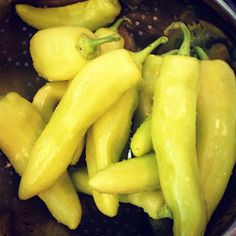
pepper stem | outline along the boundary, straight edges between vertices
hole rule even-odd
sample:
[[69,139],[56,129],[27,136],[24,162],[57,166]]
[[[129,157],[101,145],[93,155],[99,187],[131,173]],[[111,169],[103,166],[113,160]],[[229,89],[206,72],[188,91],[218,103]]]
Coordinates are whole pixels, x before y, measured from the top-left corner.
[[174,55],[178,54],[179,49],[178,51],[178,49],[173,49],[175,50],[172,50],[161,55],[161,56]]
[[120,40],[120,36],[116,34],[114,34],[101,38],[92,38],[89,36],[85,34],[81,35],[78,42],[76,46],[79,51],[80,49],[80,53],[87,59],[92,59],[97,56],[97,47],[102,44],[110,42],[115,42]]
[[164,36],[163,36],[159,38],[142,50],[140,52],[132,53],[134,59],[139,66],[141,66],[141,65],[145,60],[150,53],[160,45],[165,43],[168,42],[168,38]]
[[201,47],[197,46],[196,47],[195,45],[194,50],[199,58],[202,60],[209,60],[209,58],[207,54]]
[[113,25],[108,28],[113,31],[118,32],[118,29],[122,22],[123,23],[125,21],[129,23],[130,24],[132,24],[132,22],[129,18],[124,16],[124,17],[121,18],[116,21]]
[[186,56],[190,56],[190,52],[191,38],[191,34],[187,26],[182,22],[174,22],[169,26],[168,26],[164,33],[167,34],[168,34],[169,31],[175,29],[181,29],[181,30],[183,34],[183,38],[184,36],[183,42],[180,48],[179,49],[177,54],[180,55]]

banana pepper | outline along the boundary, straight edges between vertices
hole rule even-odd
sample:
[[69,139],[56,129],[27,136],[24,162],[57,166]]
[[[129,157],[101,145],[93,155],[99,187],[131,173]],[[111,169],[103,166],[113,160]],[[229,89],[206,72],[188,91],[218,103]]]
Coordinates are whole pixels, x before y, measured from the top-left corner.
[[[167,218],[172,218],[172,215],[170,211],[166,205],[163,198],[162,193],[160,190],[155,190],[151,191],[146,191],[129,194],[119,194],[119,202],[123,203],[127,203],[143,208],[144,212],[146,212],[151,218],[156,219],[164,218],[169,217]],[[71,177],[75,186],[78,191],[86,194],[91,195],[93,190],[90,186],[89,183],[89,177],[88,175],[87,168],[83,167],[81,168],[75,169],[71,171]],[[155,158],[154,161],[155,163]]]
[[[78,143],[82,141],[85,134],[90,126],[108,110],[124,93],[137,85],[141,78],[141,66],[143,61],[150,52],[161,43],[166,43],[167,37],[162,37],[150,45],[145,49],[137,54],[132,53],[124,49],[120,49],[112,51],[94,59],[82,69],[72,81],[70,85],[45,128],[33,147],[28,164],[20,182],[19,195],[20,199],[27,199],[50,187],[55,181],[66,169],[70,163],[77,147]],[[116,61],[115,74],[114,71],[114,61]]]
[[121,8],[118,0],[86,0],[88,1],[80,2],[61,7],[41,8],[37,8],[29,5],[23,4],[16,4],[16,11],[23,21],[32,26],[39,29],[49,28],[59,26],[81,26],[89,29],[93,31],[99,28],[109,24],[113,22],[115,18],[119,15]]
[[92,59],[98,55],[100,55],[100,50],[99,45],[108,42],[120,40],[120,37],[116,34],[110,35],[103,38],[97,39],[93,32],[85,28],[81,27],[75,27],[64,26],[58,27],[41,30],[34,34],[34,35],[30,41],[30,52],[32,59],[34,68],[40,76],[47,80],[52,81],[56,81],[69,80],[73,79],[80,70]]
[[[87,133],[92,132],[93,134],[93,141],[94,147],[89,146],[85,148],[94,148],[94,154],[93,159],[96,163],[96,172],[104,168],[110,164],[119,160],[122,152],[128,140],[131,127],[131,122],[133,114],[137,104],[138,99],[137,90],[134,88],[129,91],[120,98],[117,102],[110,110],[94,123]],[[94,193],[93,196],[98,209],[103,213],[110,216],[116,216],[118,209],[118,196],[112,194],[98,193]],[[104,201],[108,203],[110,200],[110,204],[98,204]],[[87,164],[88,166],[92,163],[89,160]],[[108,198],[109,200],[104,199]]]
[[[27,164],[31,150],[34,144],[45,126],[45,122],[40,114],[31,103],[15,93],[10,93],[0,100],[0,113],[1,117],[0,122],[0,129],[1,133],[0,140],[0,147],[6,155],[16,171],[19,175],[23,174]],[[67,172],[64,172],[50,188],[38,195],[45,203],[51,213],[57,221],[66,225],[71,229],[75,229],[78,225],[81,219],[82,211],[79,199],[73,185]]]
[[[138,101],[137,90],[134,88],[129,91],[121,97],[111,109],[94,123],[88,132],[92,132],[94,140],[93,141],[94,147],[86,147],[96,150],[92,159],[95,163],[91,163],[90,157],[88,157],[88,167],[90,170],[90,165],[96,165],[96,172],[104,168],[111,163],[116,162],[120,159],[121,153],[128,140],[129,135],[131,127],[131,122],[134,110],[136,109],[137,101]],[[111,217],[117,215],[119,204],[118,196],[111,194],[100,193],[96,191],[93,191],[93,196],[95,203],[97,207],[102,213]],[[108,28],[101,28],[96,31],[95,34],[98,38],[111,35],[115,33],[118,34],[118,26],[127,18],[121,18],[112,26]],[[124,40],[122,37],[121,40],[117,42],[108,43],[101,45],[101,54],[107,53],[107,52],[124,47]]]
[[200,172],[207,205],[208,219],[209,219],[216,208],[224,193],[226,188],[234,166],[236,158],[236,140],[235,133],[236,111],[236,98],[235,75],[233,71],[226,62],[219,60],[210,60],[205,57],[202,58],[205,59],[201,61],[200,80],[200,89],[198,101],[197,126],[197,153]]
[[[111,164],[105,168],[101,170],[96,173],[91,177],[89,181],[89,185],[94,189],[100,192],[106,193],[123,194],[134,193],[143,191],[147,191],[160,189],[160,185],[155,156],[153,153],[139,157],[133,158],[119,162]],[[88,168],[89,171],[89,165]]]
[[160,182],[164,198],[168,206],[173,211],[174,225],[174,234],[177,235],[199,236],[204,234],[207,221],[206,205],[200,179],[200,175],[198,167],[196,151],[196,121],[197,101],[199,89],[200,63],[196,58],[190,57],[190,33],[186,26],[182,23],[174,23],[168,29],[181,28],[184,35],[184,40],[178,52],[178,55],[168,55],[163,57],[159,75],[155,85],[154,100],[153,105],[151,125],[151,133],[153,145],[157,159]]

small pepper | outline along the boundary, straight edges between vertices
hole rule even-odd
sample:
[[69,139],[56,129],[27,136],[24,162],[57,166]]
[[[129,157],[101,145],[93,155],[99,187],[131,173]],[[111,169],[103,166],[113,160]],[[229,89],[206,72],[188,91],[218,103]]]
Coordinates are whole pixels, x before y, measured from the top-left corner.
[[34,34],[34,35],[30,41],[30,51],[33,62],[33,65],[38,74],[45,79],[50,81],[54,81],[69,80],[73,79],[80,70],[92,59],[98,55],[100,55],[99,49],[99,45],[108,42],[119,40],[120,38],[117,34],[108,36],[108,37],[97,39],[93,33],[89,30],[85,28],[81,27],[65,27],[61,26],[63,27],[58,27],[41,30]]
[[131,21],[130,19],[126,17],[121,17],[123,18],[118,19],[113,25],[108,28],[101,28],[96,31],[95,34],[97,38],[101,38],[115,34],[117,34],[120,38],[120,40],[116,42],[114,42],[106,43],[100,46],[101,52],[101,54],[103,54],[112,50],[124,48],[125,42],[122,36],[119,34],[118,29],[118,28],[122,22],[126,21],[129,23],[131,23]]
[[[0,122],[0,130],[1,134],[0,139],[0,148],[6,155],[16,171],[20,175],[22,175],[26,167],[29,158],[29,154],[34,144],[45,126],[45,122],[40,114],[30,102],[15,93],[10,93],[0,99],[0,113],[1,117]],[[67,172],[64,172],[50,188],[45,191],[40,193],[39,196],[45,203],[51,213],[57,221],[66,225],[71,229],[75,229],[80,222],[82,214],[82,210],[79,199],[73,185]]]
[[124,93],[137,85],[141,78],[141,67],[143,62],[147,55],[155,48],[168,40],[166,37],[161,37],[154,42],[142,51],[138,53],[132,53],[124,49],[119,49],[112,51],[94,59],[82,69],[72,81],[61,101],[58,105],[51,118],[33,148],[30,159],[21,180],[19,190],[19,197],[22,199],[27,199],[50,187],[53,183],[66,169],[70,163],[78,145],[82,140],[89,127],[99,118],[107,112]]
[[160,188],[160,185],[155,156],[153,153],[151,154],[147,154],[141,157],[138,157],[111,164],[107,167],[102,170],[98,171],[94,176],[90,178],[89,183],[92,188],[100,192],[106,193],[123,194],[134,193],[148,190],[148,191],[152,190],[156,190]]
[[135,132],[132,138],[131,139],[130,146],[132,153],[136,156],[141,156],[148,153],[152,151],[152,147],[151,128],[151,113],[141,124]]
[[[114,105],[110,110],[99,119],[95,122],[89,130],[87,136],[91,131],[93,134],[93,141],[94,147],[89,146],[85,148],[90,148],[94,149],[94,153],[93,160],[96,166],[96,172],[104,168],[112,163],[117,162],[120,158],[122,152],[128,140],[131,128],[131,124],[133,113],[136,108],[138,100],[137,90],[134,88],[129,91],[122,96]],[[96,195],[94,199],[98,209],[106,215],[111,216],[116,216],[118,209],[118,196],[113,194],[95,193]],[[112,203],[110,204],[103,204],[103,200],[104,198],[112,199]],[[87,166],[91,165],[91,161],[88,161]],[[105,202],[109,201],[106,199]],[[111,204],[113,205],[111,208]]]
[[170,55],[164,56],[159,75],[155,85],[154,100],[153,105],[151,127],[151,133],[153,145],[156,154],[158,166],[158,170],[162,192],[168,207],[172,210],[174,219],[174,235],[181,235],[196,236],[203,235],[206,227],[207,219],[206,206],[204,198],[204,194],[201,186],[200,175],[198,167],[195,143],[196,143],[196,122],[197,100],[199,89],[200,63],[196,58],[190,57],[190,33],[188,29],[182,22],[178,23],[173,23],[168,30],[181,28],[184,35],[184,40],[178,52],[178,55]]
[[226,188],[234,166],[236,158],[236,140],[235,133],[236,111],[236,98],[235,75],[233,71],[227,63],[221,60],[210,60],[198,49],[198,53],[203,60],[201,61],[200,74],[200,89],[198,101],[197,126],[197,153],[200,172],[207,205],[208,219],[209,219],[216,208],[224,193]]
[[[119,194],[119,202],[132,204],[133,205],[143,208],[144,212],[146,212],[149,216],[150,217],[154,219],[167,218],[172,218],[172,215],[170,210],[166,205],[164,201],[164,199],[160,190],[155,190],[153,191],[144,191],[131,194]],[[81,168],[75,169],[71,171],[71,177],[75,186],[78,191],[86,194],[91,195],[93,190],[90,186],[89,183],[89,177],[87,172],[87,168],[83,167]],[[155,158],[153,158],[154,160],[155,162]]]
[[39,29],[49,28],[59,26],[81,26],[89,29],[93,31],[101,27],[103,27],[113,22],[115,18],[119,15],[121,8],[118,0],[86,0],[88,1],[80,2],[61,7],[41,8],[37,8],[29,5],[23,4],[16,4],[16,11],[23,21],[32,26]]

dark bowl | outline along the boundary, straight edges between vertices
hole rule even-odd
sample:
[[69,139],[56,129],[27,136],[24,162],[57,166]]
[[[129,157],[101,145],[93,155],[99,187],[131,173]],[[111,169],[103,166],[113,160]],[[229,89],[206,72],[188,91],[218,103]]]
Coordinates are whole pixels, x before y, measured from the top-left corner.
[[[82,221],[77,230],[71,231],[62,225],[57,223],[51,216],[42,202],[41,203],[37,197],[27,201],[19,201],[17,194],[19,181],[19,177],[8,162],[3,153],[0,154],[0,236],[33,236],[38,235],[42,236],[109,235],[133,235],[137,236],[160,235],[172,235],[172,221],[168,219],[158,220],[159,221],[152,220],[139,208],[126,204],[121,204],[118,215],[114,218],[109,218],[98,212],[91,197],[81,194],[83,210],[83,216]],[[224,58],[235,70],[236,62],[236,6],[233,1],[207,0],[200,1],[196,0],[172,0],[166,1],[159,0],[155,1],[147,0],[125,0],[121,1],[123,7],[122,14],[127,15],[135,22],[141,22],[128,27],[127,31],[133,38],[136,43],[137,48],[142,47],[160,35],[168,24],[175,20],[182,20],[188,23],[206,21],[222,30],[217,32],[214,27],[209,29],[211,37],[203,46],[208,50],[216,43],[220,43],[226,45],[228,55]],[[23,2],[34,3],[52,6],[77,1],[58,1],[54,0],[28,1],[20,0],[16,1],[6,0],[0,0],[0,95],[3,95],[10,91],[16,91],[31,101],[36,92],[45,82],[39,77],[33,69],[31,59],[29,53],[29,41],[35,30],[22,22],[15,13],[13,5],[17,2]],[[236,225],[236,190],[235,186],[236,178],[236,170],[234,170],[231,178],[223,198],[208,225],[206,232],[206,236],[221,235],[236,235],[233,230]],[[157,17],[158,21],[152,21]],[[166,48],[162,48],[159,50],[166,50]]]

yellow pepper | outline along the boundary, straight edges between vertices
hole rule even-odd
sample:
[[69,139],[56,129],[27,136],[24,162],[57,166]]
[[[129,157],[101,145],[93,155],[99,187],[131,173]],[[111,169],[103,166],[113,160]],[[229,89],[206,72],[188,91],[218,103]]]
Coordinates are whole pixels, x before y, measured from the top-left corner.
[[23,4],[16,4],[16,11],[23,21],[32,26],[39,29],[49,28],[59,26],[81,26],[89,29],[93,31],[99,28],[109,24],[113,22],[115,18],[119,15],[121,8],[118,0],[86,0],[88,1],[80,2],[61,7],[41,8],[37,8],[29,5]]
[[107,37],[98,39],[96,37],[91,31],[85,28],[81,27],[65,27],[61,26],[63,27],[58,27],[41,30],[34,34],[34,35],[30,41],[30,52],[32,59],[34,68],[40,76],[47,80],[52,81],[56,81],[69,80],[73,79],[80,70],[92,59],[98,55],[100,55],[99,45],[108,42],[119,40],[121,38],[117,35],[111,35]]
[[[131,128],[131,122],[133,114],[137,104],[138,98],[136,89],[134,88],[129,91],[121,97],[111,109],[99,119],[95,122],[89,130],[87,135],[90,136],[89,132],[92,132],[93,142],[93,147],[89,146],[85,147],[89,149],[94,149],[94,155],[88,158],[93,160],[93,165],[96,165],[96,172],[104,168],[114,162],[117,162],[120,158],[122,152],[128,140]],[[96,192],[97,193],[93,194],[95,203],[100,211],[106,215],[111,216],[116,216],[118,209],[118,195],[100,193]],[[89,160],[87,165],[90,169],[91,161]],[[107,204],[103,204],[103,202],[108,202]],[[111,204],[108,204],[109,200]]]
[[170,55],[164,56],[159,75],[155,85],[154,100],[153,105],[151,125],[151,133],[153,145],[156,154],[158,166],[158,170],[162,192],[168,207],[172,210],[174,219],[174,235],[196,236],[203,235],[206,227],[207,219],[206,205],[200,179],[200,175],[198,167],[196,151],[196,123],[197,101],[199,89],[200,63],[197,59],[189,56],[190,50],[190,33],[186,26],[182,23],[174,23],[168,29],[181,28],[185,37],[180,49],[177,55]]
[[90,186],[100,192],[107,193],[119,194],[123,194],[134,193],[144,191],[156,190],[160,188],[160,184],[159,179],[156,162],[155,160],[155,156],[152,152],[152,154],[148,154],[141,157],[138,157],[111,164],[107,167],[102,170],[98,171],[89,181]]
[[152,147],[151,130],[151,113],[141,124],[135,132],[132,138],[131,139],[130,146],[132,153],[136,156],[141,156],[152,151]]
[[38,90],[33,99],[33,104],[38,110],[44,118],[45,122],[49,121],[57,105],[58,104],[65,93],[68,86],[68,82],[48,82],[50,83],[46,83],[43,87]]
[[[141,70],[142,63],[148,54],[161,43],[165,43],[168,39],[162,36],[138,54],[134,54],[124,49],[119,49],[112,51],[94,59],[82,69],[72,81],[61,101],[58,105],[51,118],[34,146],[28,163],[25,171],[22,177],[19,189],[19,197],[22,199],[27,199],[50,187],[54,182],[66,169],[70,163],[78,145],[82,140],[89,127],[99,118],[107,112],[124,93],[137,85],[141,78]],[[114,61],[116,62],[114,68]]]
[[200,80],[200,89],[198,101],[197,126],[197,153],[200,172],[207,205],[208,219],[210,218],[216,208],[224,193],[236,161],[236,139],[235,134],[236,112],[236,98],[235,75],[233,71],[228,64],[220,60],[211,60],[205,60],[201,61]]
[[101,54],[103,54],[112,50],[124,48],[125,42],[122,36],[119,34],[118,29],[118,28],[123,21],[131,22],[129,18],[125,17],[123,17],[116,21],[113,25],[108,28],[101,28],[96,31],[95,34],[98,37],[96,38],[101,38],[115,34],[117,34],[120,38],[120,40],[112,42],[106,43],[100,46]]
[[[169,217],[167,218],[172,218],[171,212],[170,211],[166,205],[164,201],[164,199],[160,190],[154,190],[152,191],[146,191],[129,194],[119,194],[119,202],[125,203],[129,203],[136,206],[143,208],[144,212],[146,212],[151,218],[156,219],[164,218]],[[89,183],[89,179],[87,171],[85,167],[81,168],[75,169],[71,171],[71,175],[73,182],[75,186],[78,191],[86,194],[91,195],[93,190],[90,186]]]
[[[20,175],[22,175],[26,167],[29,158],[29,154],[34,144],[39,136],[45,125],[45,123],[42,117],[32,104],[17,94],[15,93],[9,93],[5,97],[0,99],[0,113],[1,117],[0,122],[0,129],[1,133],[0,140],[0,148],[6,155],[16,171]],[[43,192],[39,193],[39,197],[44,201],[52,215],[54,216],[57,221],[66,225],[71,229],[75,229],[81,221],[82,211],[79,199],[73,185],[67,172],[64,172],[50,188]]]
[[[70,83],[66,82],[47,82],[43,87],[38,90],[33,99],[33,103],[41,114],[46,122],[48,122],[52,115],[56,107],[64,95]],[[80,158],[81,155],[84,147],[84,140],[85,142],[84,138],[78,145],[71,162],[72,165],[76,164]]]

